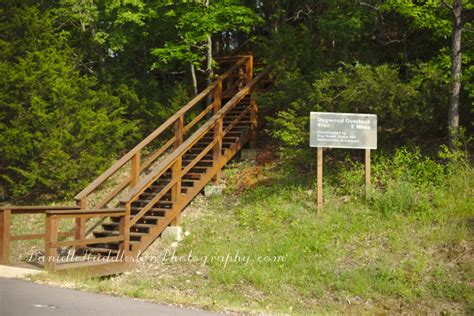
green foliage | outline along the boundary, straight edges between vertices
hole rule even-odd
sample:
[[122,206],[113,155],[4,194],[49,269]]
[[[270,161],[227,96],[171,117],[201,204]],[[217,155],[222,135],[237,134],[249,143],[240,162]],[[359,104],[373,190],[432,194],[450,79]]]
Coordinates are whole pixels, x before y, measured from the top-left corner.
[[[0,119],[0,167],[2,171],[1,182],[7,186],[11,198],[40,198],[55,199],[67,197],[84,186],[89,180],[108,165],[115,154],[133,139],[132,133],[136,130],[133,121],[125,120],[122,100],[103,89],[98,88],[93,77],[81,75],[74,67],[75,63],[71,50],[61,38],[53,36],[51,21],[48,16],[41,16],[39,11],[31,7],[17,9],[10,17],[11,26],[3,22],[8,28],[5,37],[13,40],[2,42],[2,59],[0,67],[4,75],[0,80],[0,104],[2,109]],[[16,41],[15,23],[22,24],[29,36]],[[30,48],[25,47],[22,41],[29,42],[34,38],[40,39]],[[41,196],[46,192],[50,192],[49,196]],[[16,51],[22,51],[17,56]]]
[[[268,117],[271,127],[271,134],[287,146],[306,146],[308,142],[309,128],[308,115],[309,111],[319,111],[365,113],[373,113],[378,115],[378,123],[381,128],[380,136],[383,142],[419,137],[428,137],[437,135],[441,132],[440,127],[446,111],[444,104],[446,97],[441,91],[445,86],[445,82],[439,77],[437,69],[424,65],[417,67],[412,67],[413,77],[408,81],[402,81],[399,77],[399,68],[387,65],[375,66],[356,64],[352,65],[344,65],[335,71],[325,73],[313,83],[309,93],[305,88],[306,84],[301,77],[288,76],[278,83],[276,91],[271,92],[271,96],[261,101],[270,100],[274,106],[281,109],[274,118]],[[299,85],[296,93],[284,93]],[[442,108],[436,108],[433,104],[443,104]]]
[[174,33],[170,30],[171,38],[164,43],[163,47],[159,47],[152,49],[152,55],[156,56],[158,61],[153,64],[153,69],[166,69],[171,62],[191,63],[199,67],[204,55],[205,43],[208,36],[225,31],[230,31],[234,32],[241,31],[246,33],[250,32],[252,27],[262,20],[250,9],[242,5],[239,1],[229,0],[210,1],[208,8],[204,2],[196,2],[180,1],[172,3],[164,3],[157,6],[158,14],[155,18],[175,29]]

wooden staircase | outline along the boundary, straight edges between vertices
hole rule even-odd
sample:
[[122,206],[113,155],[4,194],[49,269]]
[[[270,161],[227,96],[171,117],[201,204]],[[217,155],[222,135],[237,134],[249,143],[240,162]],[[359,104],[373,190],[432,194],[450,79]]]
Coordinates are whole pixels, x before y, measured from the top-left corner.
[[[169,225],[179,225],[181,212],[208,183],[219,178],[220,172],[226,163],[248,142],[254,145],[258,124],[257,120],[258,114],[254,93],[267,78],[268,70],[262,70],[254,77],[253,57],[248,55],[223,58],[222,63],[225,70],[214,82],[155,130],[83,190],[75,196],[78,208],[43,207],[37,212],[45,214],[45,233],[41,236],[45,241],[45,257],[58,258],[68,250],[74,249],[77,254],[86,255],[94,259],[81,262],[61,262],[57,260],[45,260],[44,268],[56,272],[81,270],[91,275],[104,275],[122,272],[130,268],[129,258],[135,258],[144,252]],[[11,236],[9,216],[13,214],[25,214],[21,208],[7,207],[0,209],[0,262],[8,263],[9,240],[33,239],[32,235]],[[58,227],[59,222],[67,219],[74,220],[74,232],[59,232]],[[96,258],[108,258],[101,261]]]

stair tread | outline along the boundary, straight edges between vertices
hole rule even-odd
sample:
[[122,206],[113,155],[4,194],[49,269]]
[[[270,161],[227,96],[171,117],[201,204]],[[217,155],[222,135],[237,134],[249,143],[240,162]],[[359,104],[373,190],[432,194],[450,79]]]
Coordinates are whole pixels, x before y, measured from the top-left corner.
[[[152,208],[147,212],[151,212],[155,211],[153,212],[162,211],[168,211],[171,209],[161,208]],[[134,211],[139,211],[143,208],[139,207],[131,207],[131,210]]]
[[[135,223],[137,224],[132,225],[132,227],[138,227],[145,228],[157,226],[154,224],[141,224]],[[111,226],[117,226],[121,224],[117,222],[108,222],[110,223],[105,223],[102,225]]]
[[[95,231],[92,233],[102,234],[106,234],[119,235],[119,231],[118,231],[100,230],[99,231]],[[143,236],[147,235],[147,233],[135,232],[130,232],[130,235],[133,236]]]
[[[173,202],[168,200],[160,200],[155,203],[159,204],[157,203],[164,204],[173,204]],[[145,200],[139,199],[134,201],[131,203],[136,203],[134,202],[141,203],[148,203],[152,201],[153,200]]]

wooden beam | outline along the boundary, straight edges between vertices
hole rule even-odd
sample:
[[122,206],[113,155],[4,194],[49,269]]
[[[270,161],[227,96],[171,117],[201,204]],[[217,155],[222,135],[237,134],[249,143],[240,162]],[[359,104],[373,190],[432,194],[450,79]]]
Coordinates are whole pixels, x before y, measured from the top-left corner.
[[124,236],[123,237],[123,242],[120,249],[122,250],[125,255],[128,255],[130,251],[130,229],[131,207],[131,203],[127,203],[126,206],[126,212],[125,216],[120,219],[120,229],[119,234]]
[[1,209],[0,212],[0,264],[9,264],[9,258],[10,236],[10,221],[11,209]]
[[246,84],[248,84],[252,81],[253,77],[253,56],[250,55],[247,60],[246,65],[246,71],[245,69],[246,75]]
[[367,197],[369,189],[370,189],[371,181],[371,150],[369,149],[365,149],[365,189],[366,197]]
[[60,215],[58,216],[65,215],[76,216],[92,214],[91,216],[94,216],[104,214],[104,216],[106,216],[112,213],[120,213],[125,214],[126,208],[108,208],[106,209],[96,209],[74,210],[60,210],[46,211],[46,214],[55,215]]
[[10,213],[14,215],[21,214],[44,214],[46,211],[51,210],[77,210],[81,208],[78,206],[65,206],[59,205],[49,206],[45,205],[37,206],[18,206],[8,205],[6,206],[0,207],[0,211],[3,210],[10,210]]
[[54,215],[61,219],[76,218],[89,219],[94,217],[103,216],[112,216],[117,217],[124,216],[125,212],[124,211],[116,212],[110,211],[106,211],[108,212],[90,212],[82,214],[75,213],[73,214],[68,214]]
[[250,145],[249,143],[250,148],[256,148],[257,139],[258,121],[258,109],[257,104],[255,98],[255,93],[251,93],[250,108],[250,114],[251,128],[250,141]]
[[[176,161],[172,168],[172,181],[174,184],[171,190],[171,199],[173,202],[173,208],[177,205],[180,199],[181,193],[181,189],[182,167],[182,156],[178,156],[180,157],[177,157]],[[180,213],[178,213],[176,217],[174,219],[172,223],[173,226],[178,226],[180,223]]]
[[319,216],[322,210],[323,206],[323,148],[318,146],[317,151],[317,215]]
[[220,80],[216,86],[213,92],[213,111],[215,115],[220,109],[222,104],[222,80]]
[[53,272],[55,271],[56,262],[58,258],[57,253],[57,249],[58,248],[51,246],[57,242],[58,234],[58,221],[56,215],[52,215],[46,214],[46,226],[45,249],[45,264],[44,266],[46,270]]
[[131,187],[132,187],[136,186],[139,180],[140,168],[140,151],[137,151],[131,160]]
[[[223,135],[223,120],[221,117],[216,123],[214,129],[214,139],[216,143],[214,146],[213,155],[213,165],[217,167],[221,158],[222,151]],[[220,181],[221,173],[219,169],[213,179],[213,180],[216,184]]]
[[[223,124],[223,120],[221,117],[216,123],[214,127],[213,134],[214,139],[216,142],[213,152],[213,158],[214,164],[217,164],[220,158],[221,153],[222,149],[222,140],[223,136],[222,134]],[[214,97],[214,114],[217,114],[221,107],[222,99],[222,81],[220,81],[215,90]],[[220,171],[218,171],[213,179],[214,182],[216,183],[220,181]]]
[[[76,240],[80,240],[85,238],[86,223],[86,219],[79,217],[75,219],[75,238]],[[83,210],[87,209],[88,196],[84,196],[79,202],[80,209]]]
[[91,244],[107,243],[121,241],[124,239],[124,236],[114,236],[112,237],[107,237],[95,238],[78,240],[62,241],[58,241],[52,242],[50,243],[50,247],[54,248],[63,247],[75,246],[76,247],[83,246]]
[[[47,236],[46,235],[45,233],[39,234],[31,234],[19,235],[15,235],[10,237],[10,241],[27,240],[43,239]],[[70,237],[75,236],[75,232],[58,232],[58,237]]]

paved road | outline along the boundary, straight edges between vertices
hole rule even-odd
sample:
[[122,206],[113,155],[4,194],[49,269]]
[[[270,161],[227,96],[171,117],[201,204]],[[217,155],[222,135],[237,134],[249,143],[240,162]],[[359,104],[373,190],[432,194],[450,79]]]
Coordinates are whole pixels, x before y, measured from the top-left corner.
[[88,315],[124,315],[172,315],[195,316],[207,316],[216,315],[214,313],[148,303],[130,299],[119,298],[105,295],[88,293],[79,291],[36,284],[20,280],[12,279],[0,278],[0,315],[4,316],[11,315],[19,315],[23,316],[32,315],[79,315],[83,316]]

